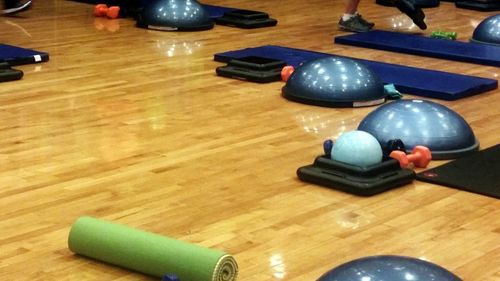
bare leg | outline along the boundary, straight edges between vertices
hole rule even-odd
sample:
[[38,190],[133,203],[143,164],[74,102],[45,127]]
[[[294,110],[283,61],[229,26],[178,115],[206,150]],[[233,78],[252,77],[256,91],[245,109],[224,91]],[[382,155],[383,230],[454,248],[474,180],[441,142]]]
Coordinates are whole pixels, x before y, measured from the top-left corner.
[[358,6],[360,2],[360,0],[347,0],[347,3],[345,7],[345,14],[350,14],[352,15],[356,13],[358,8]]

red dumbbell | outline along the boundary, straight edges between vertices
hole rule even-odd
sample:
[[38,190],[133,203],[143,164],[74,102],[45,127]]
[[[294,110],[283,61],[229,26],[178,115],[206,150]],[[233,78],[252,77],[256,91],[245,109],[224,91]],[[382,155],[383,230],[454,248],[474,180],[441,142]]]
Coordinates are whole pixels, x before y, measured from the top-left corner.
[[395,150],[390,153],[390,157],[395,159],[399,161],[401,168],[405,168],[411,163],[413,163],[415,167],[424,168],[428,165],[432,158],[431,151],[427,147],[423,146],[415,146],[411,154],[407,154],[402,151]]
[[119,17],[120,7],[118,6],[113,6],[109,7],[105,4],[99,4],[94,7],[94,12],[95,16],[99,17],[103,17],[105,16],[111,19],[115,19]]
[[288,65],[284,67],[283,68],[281,71],[281,75],[282,81],[287,82],[287,81],[291,75],[294,71],[295,70],[293,66]]

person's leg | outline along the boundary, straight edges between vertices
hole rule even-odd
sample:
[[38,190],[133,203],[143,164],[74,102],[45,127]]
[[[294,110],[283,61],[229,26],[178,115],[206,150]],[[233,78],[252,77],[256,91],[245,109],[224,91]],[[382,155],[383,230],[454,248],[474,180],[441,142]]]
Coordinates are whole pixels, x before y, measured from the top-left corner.
[[344,14],[353,15],[357,12],[360,1],[361,0],[348,0],[345,7]]
[[26,10],[30,8],[32,1],[30,0],[4,0],[4,4],[3,8],[0,12],[0,14],[13,14],[21,12]]
[[361,0],[348,0],[348,1],[345,8],[344,16],[344,20],[348,20],[350,15],[356,16],[357,14],[360,18],[360,19],[364,24],[369,25],[372,27],[375,25],[374,23],[367,21],[358,13],[358,8],[360,1]]
[[360,14],[357,12],[360,0],[347,0],[346,7],[345,5],[344,13],[338,23],[339,27],[344,30],[355,32],[365,32],[370,30],[375,24],[368,22],[362,18]]

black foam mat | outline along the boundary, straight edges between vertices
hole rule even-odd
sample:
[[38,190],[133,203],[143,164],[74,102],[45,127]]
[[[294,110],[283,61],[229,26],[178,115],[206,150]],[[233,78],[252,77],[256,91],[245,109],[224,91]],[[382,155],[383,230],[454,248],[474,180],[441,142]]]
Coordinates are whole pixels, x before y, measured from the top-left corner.
[[427,170],[416,175],[418,180],[441,185],[493,197],[500,199],[500,143],[494,146],[474,153],[447,163],[441,166]]

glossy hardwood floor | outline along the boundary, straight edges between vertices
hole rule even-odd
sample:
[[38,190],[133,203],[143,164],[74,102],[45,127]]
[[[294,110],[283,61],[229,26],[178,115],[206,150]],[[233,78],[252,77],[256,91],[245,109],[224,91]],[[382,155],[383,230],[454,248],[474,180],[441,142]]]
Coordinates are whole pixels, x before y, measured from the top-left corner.
[[[412,256],[439,264],[468,281],[500,280],[500,200],[440,186],[418,182],[372,197],[362,198],[298,181],[295,174],[296,168],[310,163],[321,153],[323,140],[356,128],[361,119],[375,108],[345,109],[322,108],[290,102],[279,96],[282,83],[254,84],[215,76],[215,68],[220,65],[212,60],[214,53],[267,44],[273,44],[497,79],[499,68],[371,50],[333,44],[333,37],[342,33],[335,28],[343,5],[343,1],[301,0],[238,1],[208,0],[204,3],[266,11],[279,20],[277,27],[249,30],[218,26],[209,31],[188,33],[169,33],[136,28],[132,19],[110,21],[93,18],[91,5],[61,0],[36,1],[33,9],[17,17],[0,17],[1,43],[50,52],[50,61],[43,64],[19,66],[26,74],[21,81],[0,83],[0,280],[156,280],[149,277],[74,255],[67,247],[67,237],[71,224],[82,215],[94,216],[212,248],[218,248],[234,255],[240,265],[240,281],[315,280],[326,271],[344,262],[369,255],[388,254]],[[459,112],[471,125],[483,148],[500,143],[500,89],[487,93],[453,102],[437,101]],[[477,23],[492,14],[455,8],[453,3],[443,2],[440,7],[426,10],[429,28],[425,35],[436,29],[457,31],[459,40],[468,41]],[[398,11],[363,0],[360,12],[380,29],[405,31],[417,32]]]

